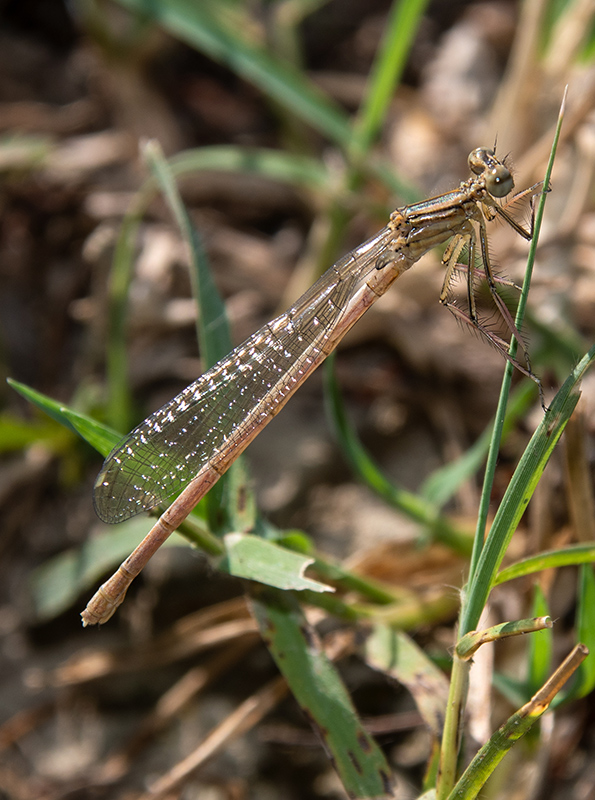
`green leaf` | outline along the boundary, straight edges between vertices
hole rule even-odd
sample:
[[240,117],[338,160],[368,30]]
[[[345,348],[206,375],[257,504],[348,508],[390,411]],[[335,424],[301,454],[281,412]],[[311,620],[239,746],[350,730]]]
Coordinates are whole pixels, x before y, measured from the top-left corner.
[[12,379],[7,379],[8,384],[24,397],[51,417],[67,427],[77,433],[99,452],[105,456],[115,447],[122,438],[120,434],[87,416],[79,413],[35,390]]
[[444,717],[448,696],[448,681],[445,675],[428,657],[424,652],[412,639],[402,632],[383,625],[375,625],[372,632],[366,641],[364,650],[367,663],[375,669],[379,670],[392,677],[408,688],[414,699],[419,712],[436,738],[441,736],[444,723]]
[[289,550],[256,536],[237,533],[231,533],[224,537],[227,554],[225,565],[229,573],[237,577],[253,580],[282,590],[308,590],[316,592],[334,592],[334,588],[304,576],[306,569],[314,563],[314,559]]
[[[49,560],[32,573],[29,584],[37,621],[46,621],[55,617],[73,605],[83,591],[90,589],[107,571],[120,564],[125,557],[132,551],[147,532],[147,521],[144,516],[125,521],[115,529],[98,523],[95,529],[103,531],[98,535],[93,535],[79,548],[69,550]],[[163,546],[179,546],[188,544],[180,537],[175,535],[169,538]]]
[[296,699],[320,737],[349,796],[355,798],[377,798],[391,794],[390,770],[382,753],[359,719],[346,689],[335,667],[322,650],[316,633],[307,621],[294,597],[274,590],[265,590],[252,598],[252,608],[263,638],[272,656]]

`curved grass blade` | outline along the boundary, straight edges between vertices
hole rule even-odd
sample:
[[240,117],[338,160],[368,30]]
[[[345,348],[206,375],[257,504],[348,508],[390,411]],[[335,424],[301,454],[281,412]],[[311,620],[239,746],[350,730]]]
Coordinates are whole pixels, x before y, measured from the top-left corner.
[[514,533],[553,450],[559,439],[579,399],[579,387],[582,379],[595,360],[595,345],[584,357],[561,387],[532,437],[516,469],[496,514],[478,563],[475,578],[470,586],[461,624],[461,633],[475,629],[491,588],[495,585],[497,572]]
[[119,0],[122,5],[158,23],[180,39],[233,70],[237,74],[257,86],[266,94],[334,141],[347,148],[353,134],[346,115],[296,69],[272,56],[263,48],[249,41],[243,32],[243,28],[226,24],[220,15],[214,15],[208,4],[189,0]]
[[104,456],[108,454],[121,439],[121,435],[112,429],[83,414],[77,412],[39,392],[15,380],[8,378],[7,383],[26,399],[35,405],[54,419],[78,434],[100,453]]
[[437,508],[423,498],[396,485],[387,479],[371,458],[361,443],[353,426],[348,418],[334,372],[334,353],[327,358],[324,370],[326,408],[340,445],[354,472],[361,480],[387,502],[412,519],[427,527],[433,537],[463,554],[468,555],[471,547],[471,538],[439,514]]
[[353,140],[351,146],[351,153],[360,156],[367,153],[385,122],[387,111],[393,99],[415,36],[429,0],[409,0],[409,2],[394,2],[387,20],[380,48],[372,70],[368,89],[353,126]]
[[315,562],[314,558],[289,550],[257,536],[235,533],[231,533],[225,536],[226,557],[222,565],[231,575],[259,582],[279,589],[300,591],[307,590],[314,592],[335,592],[334,588],[304,576],[305,570]]
[[268,590],[252,596],[252,608],[264,640],[293,694],[319,736],[349,796],[355,798],[379,798],[391,793],[390,770],[381,751],[361,723],[346,688],[333,664],[322,649],[316,633],[310,626],[294,597],[287,593]]
[[494,586],[504,583],[511,580],[539,572],[547,569],[551,569],[582,564],[595,563],[595,543],[581,543],[579,544],[571,545],[555,550],[547,551],[531,556],[509,565],[498,573],[494,581]]
[[264,148],[253,148],[230,145],[213,145],[183,151],[171,157],[168,161],[172,173],[177,177],[182,177],[188,173],[205,170],[217,170],[259,175],[260,177],[320,192],[329,192],[331,182],[331,174],[323,161],[302,155]]

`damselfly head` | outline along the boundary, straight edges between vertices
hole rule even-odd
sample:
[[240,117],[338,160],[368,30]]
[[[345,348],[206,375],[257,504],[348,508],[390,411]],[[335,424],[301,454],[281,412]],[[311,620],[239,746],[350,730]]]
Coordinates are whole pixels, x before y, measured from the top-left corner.
[[484,147],[480,147],[471,152],[468,159],[469,168],[475,175],[484,175],[485,186],[490,195],[500,198],[505,196],[511,192],[514,187],[514,182],[510,171],[504,163],[497,158],[493,150]]

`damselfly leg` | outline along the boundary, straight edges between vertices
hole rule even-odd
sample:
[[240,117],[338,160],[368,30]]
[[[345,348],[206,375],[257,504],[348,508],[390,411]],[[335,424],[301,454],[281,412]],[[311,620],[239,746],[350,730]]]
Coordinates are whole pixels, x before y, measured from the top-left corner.
[[[486,220],[491,221],[498,217],[504,221],[516,232],[529,242],[533,237],[534,199],[542,190],[542,182],[514,196],[503,208],[491,199],[478,203],[479,214],[472,219],[477,225],[477,229],[470,220],[463,224],[457,234],[450,240],[443,254],[442,263],[446,271],[439,300],[459,320],[471,326],[520,371],[537,384],[542,404],[545,408],[541,381],[533,372],[526,344],[504,299],[498,291],[498,286],[506,286],[521,291],[520,287],[512,281],[497,275],[494,270],[490,254],[486,225]],[[477,289],[479,278],[484,280],[498,316],[509,335],[515,338],[522,353],[523,362],[510,354],[510,341],[500,334],[494,325],[483,317],[478,308]],[[531,206],[531,222],[529,230],[518,223],[507,209],[525,199],[529,199]],[[460,272],[466,276],[466,299],[463,306],[454,298],[453,285],[455,278]],[[465,263],[460,260],[465,253]]]

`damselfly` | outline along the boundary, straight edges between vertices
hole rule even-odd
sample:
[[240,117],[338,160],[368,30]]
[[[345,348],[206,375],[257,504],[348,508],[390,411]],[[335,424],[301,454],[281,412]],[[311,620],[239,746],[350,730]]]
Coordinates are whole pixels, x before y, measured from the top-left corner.
[[[199,501],[331,351],[367,308],[427,251],[450,240],[442,259],[446,272],[440,300],[459,317],[476,328],[522,372],[537,382],[512,317],[496,288],[500,281],[494,274],[489,255],[486,222],[499,217],[529,241],[533,232],[522,227],[498,201],[514,189],[513,177],[505,164],[489,148],[478,148],[469,155],[470,178],[453,191],[395,210],[385,228],[337,262],[285,313],[270,322],[137,427],[109,454],[95,483],[95,509],[102,520],[113,524],[152,508],[181,491],[142,542],[91,600],[82,615],[84,625],[106,622],[120,604],[130,583],[166,538],[177,528]],[[473,283],[479,270],[485,277],[489,291],[509,331],[518,341],[524,356],[525,365],[508,355],[508,343],[480,320]],[[463,250],[467,251],[467,297],[465,310],[451,301],[449,289]],[[515,196],[511,202],[537,194],[541,183]]]

